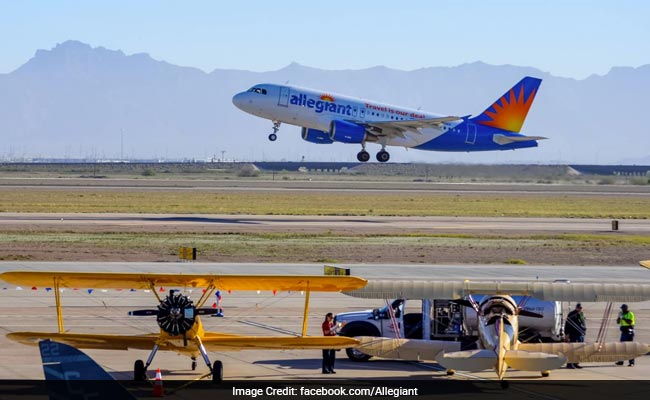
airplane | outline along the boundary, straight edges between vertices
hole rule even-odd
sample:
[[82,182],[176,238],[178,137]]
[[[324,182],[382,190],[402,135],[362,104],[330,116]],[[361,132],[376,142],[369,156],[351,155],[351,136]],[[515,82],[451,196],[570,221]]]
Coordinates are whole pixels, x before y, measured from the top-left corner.
[[[201,355],[209,370],[214,383],[220,383],[223,379],[223,366],[221,361],[210,362],[207,351],[254,349],[338,349],[352,347],[359,343],[356,339],[334,336],[307,336],[307,319],[311,292],[336,292],[363,287],[367,281],[358,277],[344,276],[233,275],[134,273],[10,271],[0,274],[0,280],[13,284],[52,288],[54,292],[58,325],[58,333],[36,332],[14,332],[6,335],[9,339],[25,344],[36,345],[39,340],[49,339],[82,348],[117,350],[138,349],[151,350],[147,361],[137,360],[134,364],[134,381],[147,380],[146,373],[158,350],[171,351],[190,356],[192,360],[192,369],[196,369],[196,358]],[[214,314],[219,310],[208,308],[202,308],[217,288],[227,290],[305,291],[305,299],[301,336],[247,336],[205,331],[200,316]],[[81,287],[107,289],[148,289],[156,297],[158,308],[148,310],[137,310],[129,313],[135,316],[155,315],[160,329],[159,333],[136,335],[70,333],[65,331],[60,297],[61,289]],[[205,288],[201,296],[196,302],[177,291],[171,291],[164,299],[159,296],[157,287]]]
[[273,132],[267,137],[271,141],[277,140],[277,133],[282,123],[302,127],[301,136],[306,141],[318,144],[330,144],[336,142],[361,145],[361,151],[356,155],[359,162],[367,162],[371,158],[366,149],[366,143],[376,143],[382,146],[375,158],[380,162],[388,162],[391,156],[386,150],[387,145],[433,151],[462,152],[511,150],[538,146],[537,140],[547,139],[541,136],[525,136],[519,133],[541,83],[542,79],[526,76],[480,114],[472,119],[470,114],[462,117],[438,114],[356,98],[325,91],[269,83],[257,84],[246,91],[236,94],[232,99],[233,105],[246,112],[273,122]]
[[[446,369],[448,375],[453,375],[456,370],[475,371],[494,369],[499,381],[503,381],[508,367],[525,371],[539,371],[543,377],[549,376],[551,370],[559,368],[565,363],[618,361],[637,357],[650,352],[650,345],[636,342],[621,342],[603,343],[605,329],[601,328],[596,343],[520,343],[518,336],[518,317],[522,315],[534,317],[536,313],[524,310],[513,300],[512,295],[526,296],[544,300],[588,302],[605,301],[609,303],[606,309],[611,314],[611,302],[618,301],[632,302],[650,300],[650,284],[622,284],[544,282],[443,281],[407,280],[372,280],[362,289],[344,293],[352,296],[365,298],[454,299],[461,305],[475,308],[479,319],[479,339],[475,350],[463,350],[459,342],[431,340],[367,337],[356,337],[361,343],[356,349],[371,356],[416,360],[434,360]],[[486,295],[479,304],[471,296],[477,294]],[[604,323],[610,319],[605,317]]]
[[50,399],[86,399],[91,398],[95,400],[112,400],[116,399],[133,400],[137,398],[120,384],[91,358],[81,351],[71,346],[47,339],[38,342],[48,392]]

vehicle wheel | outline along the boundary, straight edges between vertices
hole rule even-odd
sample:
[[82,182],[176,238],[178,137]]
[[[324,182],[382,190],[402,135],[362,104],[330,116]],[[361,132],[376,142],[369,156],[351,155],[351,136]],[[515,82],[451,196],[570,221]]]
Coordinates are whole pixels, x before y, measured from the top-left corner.
[[212,368],[212,382],[216,384],[219,384],[223,382],[223,365],[221,361],[217,360],[218,361],[214,361]]
[[450,376],[454,375],[456,371],[453,369],[448,369],[446,372],[447,375]]
[[277,139],[277,135],[273,133],[269,135],[268,138],[271,141],[276,141]]
[[192,361],[191,366],[192,371],[195,371],[197,366],[197,365],[196,361]]
[[542,377],[549,377],[550,375],[550,371],[546,370],[544,371],[542,371],[541,374]]
[[142,382],[147,380],[145,365],[143,361],[141,360],[136,360],[134,364],[134,378],[133,376],[134,381],[138,382]]
[[389,161],[390,157],[390,155],[387,151],[381,150],[383,151],[378,152],[376,156],[377,160],[378,161],[383,163]]
[[345,350],[348,357],[351,361],[358,362],[363,362],[367,361],[372,357],[354,348],[348,348]]
[[357,155],[357,157],[358,161],[362,162],[366,162],[369,161],[370,157],[370,154],[366,151],[360,151]]

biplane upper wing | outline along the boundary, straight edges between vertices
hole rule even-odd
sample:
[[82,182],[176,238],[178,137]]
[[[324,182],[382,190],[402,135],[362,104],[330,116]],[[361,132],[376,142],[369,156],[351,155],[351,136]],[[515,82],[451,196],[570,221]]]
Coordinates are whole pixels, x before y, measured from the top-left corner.
[[[358,340],[351,338],[339,336],[306,336],[302,337],[280,336],[247,336],[206,332],[206,336],[202,340],[203,345],[210,351],[224,351],[250,349],[336,349],[353,347],[359,344]],[[161,350],[179,350],[170,346],[169,342],[159,340],[160,336],[155,334],[129,336],[125,335],[30,332],[15,332],[7,334],[7,338],[20,343],[30,345],[36,345],[42,340],[51,340],[67,344],[77,348],[84,349],[124,350],[131,349],[150,350],[157,343]]]
[[210,286],[216,287],[222,290],[259,290],[300,291],[305,290],[327,292],[333,292],[353,290],[362,287],[366,284],[366,280],[357,277],[347,276],[253,275],[182,274],[132,273],[87,272],[11,271],[0,274],[0,279],[11,284],[47,287],[74,288],[85,287],[90,288],[149,289],[160,286],[202,288]]
[[422,280],[372,280],[363,288],[344,293],[355,297],[384,299],[389,298],[425,299],[455,299],[474,294],[497,294],[530,296],[541,300],[558,301],[605,302],[636,302],[650,300],[650,284],[644,283],[599,283],[577,282],[568,283],[564,282],[512,282],[490,281],[444,281]]

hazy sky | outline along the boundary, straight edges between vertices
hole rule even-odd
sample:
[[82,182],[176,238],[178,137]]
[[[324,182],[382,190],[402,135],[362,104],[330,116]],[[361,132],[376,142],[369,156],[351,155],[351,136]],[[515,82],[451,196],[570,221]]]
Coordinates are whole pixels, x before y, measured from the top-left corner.
[[637,66],[650,63],[650,1],[547,0],[477,1],[354,1],[348,0],[298,1],[172,1],[150,0],[70,1],[0,0],[0,73],[11,72],[32,57],[36,49],[49,49],[68,39],[79,40],[93,45],[122,50],[128,54],[146,52],[154,57],[174,64],[198,67],[208,72],[216,68],[228,68],[258,71],[276,70],[294,61],[302,64],[325,69],[356,69],[379,65],[408,70],[432,66],[451,66],[479,60],[492,64],[510,64],[535,67],[559,76],[582,78],[594,73],[604,74],[613,66]]

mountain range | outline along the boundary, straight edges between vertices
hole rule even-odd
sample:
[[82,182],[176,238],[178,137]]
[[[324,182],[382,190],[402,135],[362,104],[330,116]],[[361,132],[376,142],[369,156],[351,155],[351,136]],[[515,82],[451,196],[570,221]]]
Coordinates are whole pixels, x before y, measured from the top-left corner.
[[[650,91],[650,66],[612,68],[605,76],[593,75],[580,80],[555,76],[531,67],[493,65],[477,62],[451,67],[433,67],[404,71],[379,66],[360,70],[323,70],[292,63],[278,71],[260,72],[219,69],[209,72],[156,60],[144,53],[127,55],[121,51],[92,46],[76,41],[66,41],[49,50],[38,50],[30,60],[14,71],[0,75],[0,157],[125,158],[209,159],[215,157],[243,161],[264,160],[355,161],[358,147],[354,145],[321,145],[306,143],[299,137],[299,127],[283,126],[277,142],[266,140],[272,123],[238,111],[231,103],[232,96],[256,83],[287,83],[450,115],[478,114],[525,75],[542,78],[543,82],[521,133],[548,137],[538,148],[501,152],[477,153],[441,153],[391,148],[391,160],[404,162],[525,163],[650,164],[650,132],[642,117],[648,108],[647,95]],[[378,150],[377,145],[369,145],[370,152]]]

